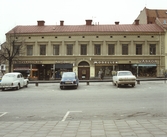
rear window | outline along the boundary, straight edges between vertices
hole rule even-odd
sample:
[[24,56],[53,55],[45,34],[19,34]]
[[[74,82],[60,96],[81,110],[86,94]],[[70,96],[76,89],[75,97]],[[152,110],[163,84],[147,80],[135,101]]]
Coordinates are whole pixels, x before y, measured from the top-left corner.
[[129,76],[133,74],[130,72],[119,72],[118,76],[128,76],[129,74]]
[[4,74],[3,79],[14,79],[16,75],[9,74],[11,75],[5,75]]
[[63,73],[62,77],[75,77],[75,73]]

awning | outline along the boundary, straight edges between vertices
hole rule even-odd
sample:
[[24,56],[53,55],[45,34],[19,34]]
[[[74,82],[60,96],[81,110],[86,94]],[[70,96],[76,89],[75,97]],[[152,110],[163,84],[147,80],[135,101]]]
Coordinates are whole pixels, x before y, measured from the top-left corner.
[[62,69],[63,69],[66,68],[64,69],[73,68],[73,64],[67,63],[63,63],[65,64],[57,63],[59,64],[55,64],[55,68]]
[[141,67],[139,66],[146,67],[156,67],[158,65],[154,64],[134,64],[131,66],[138,66]]

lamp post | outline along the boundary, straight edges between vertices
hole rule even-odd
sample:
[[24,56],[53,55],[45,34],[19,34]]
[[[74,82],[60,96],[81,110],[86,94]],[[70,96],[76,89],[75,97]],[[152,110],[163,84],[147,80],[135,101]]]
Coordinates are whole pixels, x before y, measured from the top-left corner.
[[137,64],[137,78],[138,76],[138,62]]
[[115,65],[119,62],[116,61],[111,62],[113,63],[113,71],[115,71]]

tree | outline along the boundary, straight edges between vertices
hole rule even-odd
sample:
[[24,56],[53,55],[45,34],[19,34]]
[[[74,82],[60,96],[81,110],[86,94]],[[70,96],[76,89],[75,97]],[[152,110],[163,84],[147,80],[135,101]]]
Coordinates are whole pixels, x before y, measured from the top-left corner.
[[19,60],[19,55],[22,55],[24,52],[25,51],[24,46],[24,41],[16,35],[17,30],[15,29],[13,29],[13,30],[7,33],[6,36],[6,42],[1,45],[0,58],[5,61],[7,61],[8,65],[8,72],[11,72],[12,70],[13,61]]

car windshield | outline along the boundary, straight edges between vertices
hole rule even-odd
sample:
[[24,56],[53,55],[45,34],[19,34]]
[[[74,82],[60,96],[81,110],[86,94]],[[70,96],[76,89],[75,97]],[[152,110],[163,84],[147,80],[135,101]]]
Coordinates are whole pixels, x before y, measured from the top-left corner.
[[130,72],[120,72],[119,71],[118,76],[129,76],[133,74]]
[[63,73],[62,77],[64,78],[67,77],[75,77],[75,74],[73,73]]

